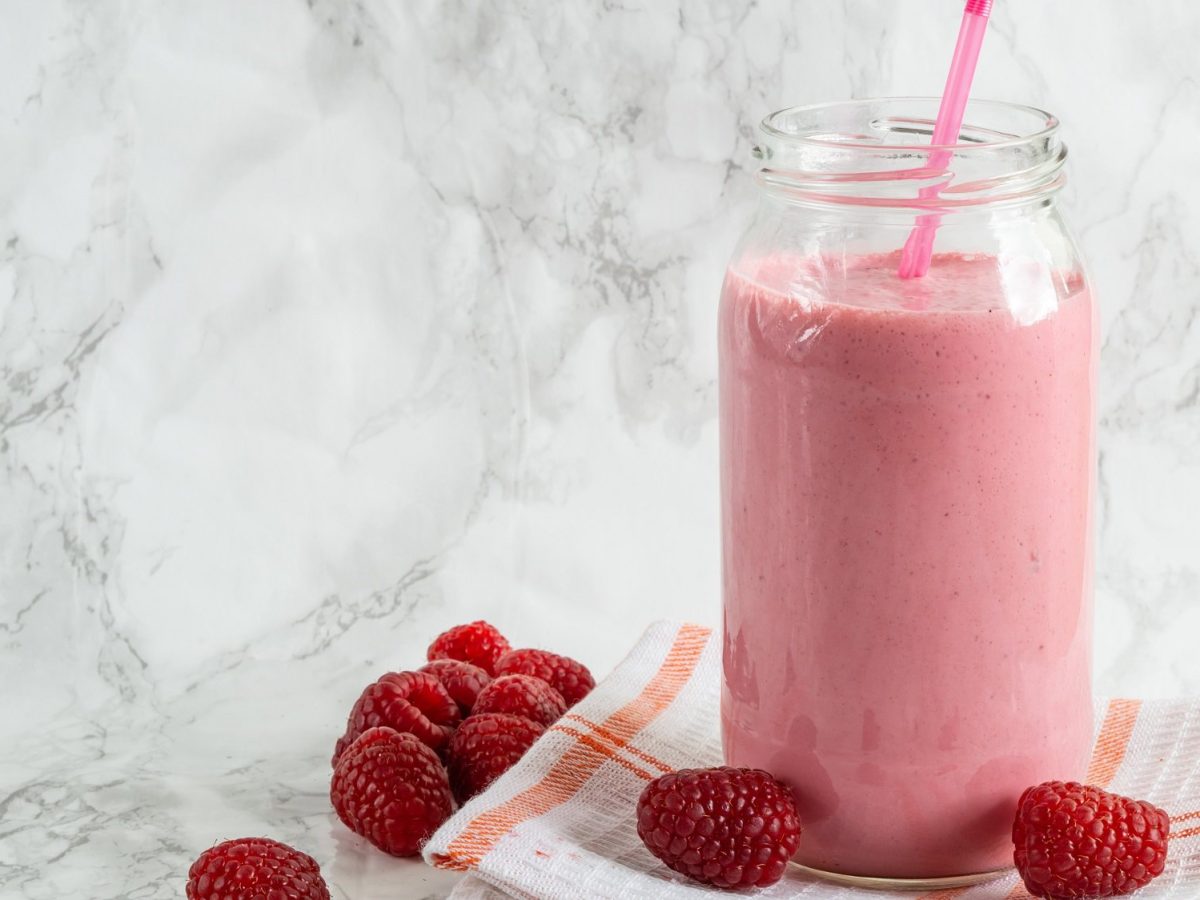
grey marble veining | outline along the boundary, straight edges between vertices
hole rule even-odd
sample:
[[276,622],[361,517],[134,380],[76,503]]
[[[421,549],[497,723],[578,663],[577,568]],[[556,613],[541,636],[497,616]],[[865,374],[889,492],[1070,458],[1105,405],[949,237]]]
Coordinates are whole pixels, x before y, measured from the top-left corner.
[[[833,98],[939,91],[959,12],[952,0],[598,3],[300,0],[186,2],[9,0],[0,36],[0,566],[0,896],[18,898],[178,898],[187,862],[217,838],[266,832],[316,855],[340,898],[440,896],[448,877],[369,852],[331,817],[326,797],[329,753],[351,699],[379,670],[410,665],[441,626],[483,614],[519,641],[561,648],[605,672],[652,617],[717,618],[715,303],[724,262],[753,202],[748,153],[755,123],[772,108]],[[1061,115],[1072,153],[1066,208],[1089,258],[1104,317],[1096,679],[1104,693],[1154,695],[1199,691],[1200,573],[1196,535],[1200,493],[1200,64],[1200,8],[1183,0],[1143,3],[998,1],[974,93],[1040,105]]]

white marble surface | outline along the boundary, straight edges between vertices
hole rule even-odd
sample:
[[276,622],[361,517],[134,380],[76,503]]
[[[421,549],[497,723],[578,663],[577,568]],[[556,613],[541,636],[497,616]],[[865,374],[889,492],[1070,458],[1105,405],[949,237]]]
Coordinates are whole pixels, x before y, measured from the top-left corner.
[[[721,268],[752,201],[748,153],[754,123],[774,107],[834,98],[938,91],[959,15],[957,0],[691,0],[635,3],[465,2],[461,0],[4,0],[0,11],[0,519],[0,896],[18,898],[178,898],[187,862],[216,838],[264,832],[302,846],[320,859],[338,898],[441,896],[449,878],[368,852],[329,815],[326,758],[350,700],[377,671],[415,662],[429,636],[447,623],[486,614],[523,642],[561,648],[604,672],[651,618],[670,615],[714,623],[718,609],[713,327]],[[1098,688],[1107,693],[1157,695],[1200,691],[1194,636],[1200,631],[1200,170],[1200,7],[1188,0],[1061,2],[999,0],[975,93],[1038,104],[1061,114],[1073,154],[1066,206],[1090,260],[1103,307],[1102,516],[1098,560]]]

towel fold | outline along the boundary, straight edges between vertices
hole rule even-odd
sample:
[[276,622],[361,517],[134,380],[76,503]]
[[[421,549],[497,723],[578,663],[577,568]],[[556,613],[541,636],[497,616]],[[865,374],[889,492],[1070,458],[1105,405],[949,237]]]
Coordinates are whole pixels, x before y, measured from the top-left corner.
[[[429,841],[424,851],[426,861],[438,867],[472,873],[454,892],[455,900],[490,900],[507,897],[553,900],[727,897],[734,895],[689,882],[663,865],[642,846],[635,827],[635,803],[647,781],[674,769],[721,764],[718,712],[720,677],[720,640],[708,629],[691,624],[659,623],[652,626],[615,671],[554,725],[508,773],[458,811]],[[1115,700],[1097,703],[1097,740],[1087,781],[1164,807],[1172,816],[1171,846],[1165,873],[1136,897],[1200,899],[1200,700],[1149,701]],[[766,898],[871,898],[877,900],[1012,900],[1029,897],[1014,871],[982,885],[920,894],[858,890],[816,881],[793,867],[780,883],[751,895]]]

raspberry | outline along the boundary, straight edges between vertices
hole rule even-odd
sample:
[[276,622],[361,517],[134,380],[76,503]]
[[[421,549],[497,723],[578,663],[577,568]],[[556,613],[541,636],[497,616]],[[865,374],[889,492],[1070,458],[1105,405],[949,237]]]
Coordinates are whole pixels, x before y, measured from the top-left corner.
[[190,900],[330,900],[330,894],[314,858],[289,846],[267,838],[242,838],[223,842],[202,853],[189,869],[185,895]]
[[546,682],[533,676],[515,674],[499,676],[480,693],[474,708],[476,714],[491,713],[503,713],[528,719],[548,727],[566,712],[566,705],[561,695]]
[[338,763],[331,782],[330,797],[335,810],[347,827],[387,853],[398,856],[417,856],[422,845],[453,811],[453,799],[446,772],[435,752],[411,734],[398,732],[386,727],[377,727],[366,730],[346,749]]
[[637,805],[637,831],[648,850],[670,868],[700,882],[723,888],[743,888],[768,886],[780,880],[800,841],[801,825],[791,791],[763,770],[724,767],[709,769],[687,769],[659,777],[645,786]]
[[495,675],[514,674],[532,675],[550,684],[563,698],[569,708],[587,695],[595,685],[595,681],[587,668],[573,659],[538,649],[519,649],[510,651],[500,658],[496,664]]
[[438,679],[430,673],[405,672],[386,674],[363,690],[351,711],[343,737],[337,741],[331,763],[336,765],[341,754],[357,737],[369,728],[383,726],[410,733],[435,750],[443,747],[462,717],[458,706]]
[[440,634],[430,645],[427,652],[427,660],[452,659],[466,661],[483,669],[490,675],[496,675],[495,662],[510,649],[509,641],[494,627],[482,619],[468,624],[456,626]]
[[440,659],[427,663],[418,670],[434,675],[442,684],[458,705],[464,717],[470,713],[480,692],[490,683],[491,677],[487,672],[477,666],[460,660]]
[[1027,789],[1020,798],[1013,826],[1014,861],[1028,891],[1036,897],[1058,900],[1078,900],[1127,894],[1145,885],[1163,872],[1168,846],[1169,816],[1157,807],[1075,782],[1050,781]]
[[544,731],[542,725],[524,718],[500,713],[486,713],[471,715],[456,731],[449,744],[448,765],[450,780],[459,802],[463,802],[486,788],[497,778],[517,762]]

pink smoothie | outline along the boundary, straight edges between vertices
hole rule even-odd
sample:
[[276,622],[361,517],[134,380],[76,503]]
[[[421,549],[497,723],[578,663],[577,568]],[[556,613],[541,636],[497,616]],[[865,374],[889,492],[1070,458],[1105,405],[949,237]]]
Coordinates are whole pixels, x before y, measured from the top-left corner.
[[900,280],[896,254],[855,259],[741,261],[727,275],[720,314],[725,686],[722,701],[723,738],[730,765],[763,767],[794,788],[805,828],[798,862],[848,874],[904,878],[962,875],[1011,865],[1010,821],[1021,790],[1041,780],[1082,778],[1092,739],[1090,676],[1095,315],[1083,276],[999,264],[994,257],[936,256],[925,279]]

